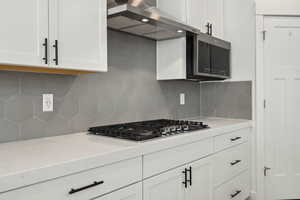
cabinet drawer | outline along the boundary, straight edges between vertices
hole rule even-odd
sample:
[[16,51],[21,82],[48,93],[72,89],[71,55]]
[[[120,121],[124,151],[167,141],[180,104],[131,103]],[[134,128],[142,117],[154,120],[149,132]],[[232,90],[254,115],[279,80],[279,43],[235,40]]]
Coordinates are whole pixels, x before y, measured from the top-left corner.
[[228,182],[224,184],[218,188],[214,191],[214,200],[244,200],[250,196],[250,175],[248,171],[246,172],[245,172]]
[[212,139],[208,139],[193,143],[169,149],[154,153],[150,154],[144,156],[143,164],[144,168],[144,177],[149,177],[162,172],[188,163],[192,161],[197,160],[210,154],[212,154],[213,150],[213,143]]
[[221,151],[222,150],[233,146],[239,144],[243,143],[248,140],[250,133],[251,128],[246,128],[248,129],[243,129],[223,135],[219,136],[216,136],[214,139],[214,148],[215,152]]
[[244,143],[242,144],[237,146],[218,153],[214,156],[213,162],[214,172],[214,185],[216,186],[221,184],[232,178],[243,171],[245,171],[249,166],[250,153],[249,150],[249,143]]
[[75,174],[52,180],[5,193],[0,195],[0,200],[23,200],[21,199],[39,200],[43,199],[44,200],[77,200],[90,199],[101,195],[125,186],[138,181],[142,179],[142,162],[141,158],[136,158],[138,159],[133,159],[124,161],[114,164]]

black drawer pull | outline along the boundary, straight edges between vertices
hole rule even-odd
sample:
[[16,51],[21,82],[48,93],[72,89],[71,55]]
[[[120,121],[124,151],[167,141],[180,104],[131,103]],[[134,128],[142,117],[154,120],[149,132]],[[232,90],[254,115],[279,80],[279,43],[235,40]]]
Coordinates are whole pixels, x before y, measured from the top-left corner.
[[239,190],[237,191],[233,194],[230,195],[232,199],[239,195],[239,194],[243,191]]
[[48,64],[48,40],[46,37],[43,44],[44,48],[45,52],[44,51],[45,57],[43,59],[45,62],[45,64]]
[[237,160],[235,161],[230,163],[231,165],[232,166],[233,166],[243,161],[241,160]]
[[181,183],[184,184],[185,188],[187,188],[187,182],[188,184],[187,175],[187,170],[185,167],[185,170],[181,172],[185,175],[185,180]]
[[229,139],[233,142],[241,139],[242,139],[242,137],[236,137],[234,138]]
[[95,181],[94,183],[77,189],[73,189],[73,187],[69,192],[70,195],[84,190],[94,187],[100,185],[104,183],[104,181],[98,181],[100,182]]

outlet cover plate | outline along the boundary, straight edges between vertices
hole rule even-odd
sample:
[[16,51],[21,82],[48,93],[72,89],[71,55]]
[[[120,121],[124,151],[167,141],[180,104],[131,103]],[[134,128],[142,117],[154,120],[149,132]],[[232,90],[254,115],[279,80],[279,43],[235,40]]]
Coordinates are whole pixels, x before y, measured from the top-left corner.
[[43,112],[53,112],[54,107],[53,104],[53,94],[43,94]]

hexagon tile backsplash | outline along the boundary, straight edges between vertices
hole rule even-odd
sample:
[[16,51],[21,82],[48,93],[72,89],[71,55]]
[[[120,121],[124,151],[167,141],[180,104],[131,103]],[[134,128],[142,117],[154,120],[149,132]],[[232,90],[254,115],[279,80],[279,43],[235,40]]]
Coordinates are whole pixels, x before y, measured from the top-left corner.
[[[53,136],[77,132],[86,131],[88,127],[98,125],[161,118],[182,118],[198,116],[200,112],[200,87],[198,83],[179,81],[170,81],[162,82],[156,81],[156,44],[152,41],[116,32],[110,31],[109,34],[108,50],[109,60],[109,72],[88,75],[74,76],[41,74],[9,72],[0,71],[0,142],[5,142],[42,137]],[[54,112],[46,113],[42,113],[42,94],[49,93],[54,94]],[[179,94],[183,92],[186,94],[186,105],[182,106],[179,105]]]

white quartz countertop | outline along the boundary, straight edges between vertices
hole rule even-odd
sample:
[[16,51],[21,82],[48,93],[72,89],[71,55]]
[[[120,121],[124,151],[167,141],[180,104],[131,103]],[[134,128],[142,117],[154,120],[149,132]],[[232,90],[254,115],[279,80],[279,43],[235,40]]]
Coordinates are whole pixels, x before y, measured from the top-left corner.
[[71,174],[120,161],[140,156],[165,149],[194,142],[200,140],[211,138],[217,135],[252,126],[252,121],[246,120],[241,120],[210,118],[192,118],[189,120],[202,121],[212,127],[209,129],[192,132],[170,137],[156,139],[144,142],[136,142],[99,136],[89,135],[86,133],[79,133],[61,136],[6,143],[0,144],[0,193],[9,190]]

